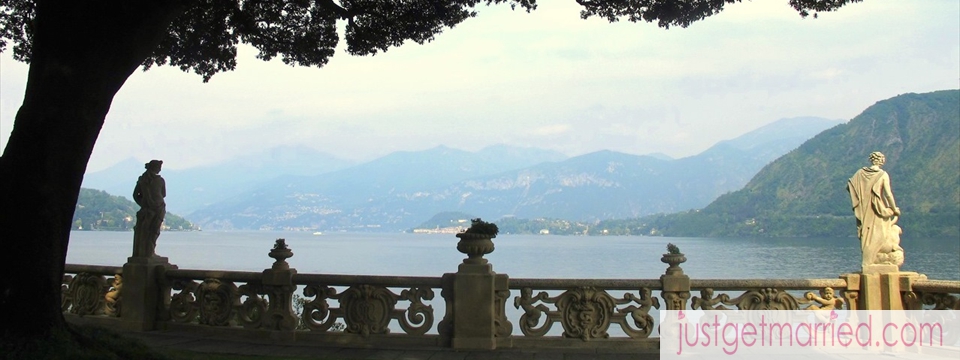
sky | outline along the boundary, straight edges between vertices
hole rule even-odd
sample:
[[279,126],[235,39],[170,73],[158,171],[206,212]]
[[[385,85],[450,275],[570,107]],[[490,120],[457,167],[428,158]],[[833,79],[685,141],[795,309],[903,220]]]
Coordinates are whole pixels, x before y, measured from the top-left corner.
[[[960,88],[960,0],[866,0],[814,18],[802,18],[783,0],[767,0],[728,5],[725,11],[684,28],[662,29],[651,23],[609,22],[596,18],[581,20],[575,0],[544,1],[531,13],[502,6],[478,6],[478,16],[436,36],[435,41],[421,45],[411,42],[372,57],[350,56],[341,48],[325,67],[291,67],[278,60],[265,62],[255,58],[256,50],[241,46],[236,71],[218,74],[207,84],[199,76],[168,66],[134,73],[116,96],[89,163],[88,172],[103,169],[126,158],[163,159],[165,169],[181,169],[210,164],[283,145],[304,145],[347,160],[366,161],[397,151],[418,151],[441,145],[471,151],[496,144],[557,150],[571,157],[603,149],[633,154],[663,153],[676,158],[695,155],[719,141],[731,139],[782,118],[809,116],[849,120],[876,102],[901,94]],[[5,146],[23,95],[28,65],[13,61],[9,52],[0,54],[0,146]]]

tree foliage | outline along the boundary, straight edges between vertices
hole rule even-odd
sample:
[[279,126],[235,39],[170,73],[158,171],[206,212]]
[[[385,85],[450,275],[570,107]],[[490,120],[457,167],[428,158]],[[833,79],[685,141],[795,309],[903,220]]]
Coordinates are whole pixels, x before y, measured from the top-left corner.
[[[531,11],[536,8],[536,0],[92,0],[88,1],[0,0],[0,52],[12,47],[14,59],[31,63],[24,98],[0,162],[0,203],[21,206],[0,208],[0,227],[5,249],[0,256],[0,271],[24,276],[0,276],[0,336],[45,337],[65,329],[59,294],[72,219],[84,172],[114,97],[135,69],[167,64],[199,75],[207,82],[214,74],[236,68],[237,45],[245,42],[258,50],[260,59],[279,58],[289,65],[322,66],[328,62],[340,40],[337,28],[342,23],[347,52],[354,55],[373,55],[410,40],[419,43],[429,42],[439,33],[477,14],[473,9],[480,4],[508,4]],[[731,0],[580,0],[585,18],[600,16],[612,21],[620,20],[656,22],[659,26],[686,25],[721,11]],[[789,0],[803,17],[811,11],[830,11],[857,0]],[[25,255],[35,256],[31,261],[23,262]]]
[[[179,16],[170,24],[159,46],[143,63],[143,70],[160,65],[168,65],[201,75],[206,82],[217,73],[236,69],[237,44],[246,43],[259,50],[258,58],[268,60],[279,57],[285,64],[320,67],[328,63],[341,39],[338,30],[338,24],[343,24],[347,52],[352,55],[374,55],[400,45],[409,40],[421,44],[431,41],[446,28],[452,28],[477,14],[474,8],[480,4],[492,5],[504,3],[530,11],[537,9],[536,0],[339,0],[169,0],[160,2],[178,9]],[[695,22],[723,11],[727,4],[738,3],[743,0],[576,0],[582,7],[581,18],[601,17],[610,21],[650,22],[664,28],[673,26],[686,27]],[[0,53],[12,42],[14,59],[29,62],[32,55],[33,21],[38,0],[0,0]],[[835,10],[847,4],[863,0],[789,0],[789,4],[802,16]]]

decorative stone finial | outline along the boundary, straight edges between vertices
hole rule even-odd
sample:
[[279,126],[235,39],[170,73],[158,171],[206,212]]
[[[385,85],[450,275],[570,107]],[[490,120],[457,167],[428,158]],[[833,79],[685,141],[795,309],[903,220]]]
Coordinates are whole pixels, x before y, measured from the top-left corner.
[[294,253],[286,246],[285,239],[281,238],[277,239],[275,244],[271,251],[269,252],[268,256],[276,260],[272,266],[272,269],[277,270],[284,270],[289,269],[289,265],[286,261],[286,259],[292,257]]
[[457,245],[457,249],[462,253],[467,254],[468,258],[463,260],[465,264],[486,264],[487,260],[483,259],[483,255],[493,252],[495,248],[491,239],[496,237],[499,230],[496,224],[490,223],[483,221],[479,218],[471,220],[471,227],[465,231],[456,235],[460,240]]
[[679,248],[675,245],[671,243],[668,243],[667,248],[667,253],[663,254],[661,261],[669,265],[669,266],[666,270],[666,275],[683,275],[683,270],[679,265],[687,260],[684,254],[680,252]]

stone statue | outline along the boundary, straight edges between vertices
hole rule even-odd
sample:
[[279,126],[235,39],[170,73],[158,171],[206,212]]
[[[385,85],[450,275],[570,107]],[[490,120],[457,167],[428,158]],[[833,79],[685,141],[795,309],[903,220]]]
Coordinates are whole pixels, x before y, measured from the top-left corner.
[[899,267],[903,262],[903,249],[899,246],[901,230],[896,224],[900,215],[900,210],[896,205],[891,188],[889,175],[881,167],[885,161],[885,156],[879,152],[874,152],[869,155],[872,166],[861,168],[848,180],[848,190],[851,197],[853,211],[857,221],[858,235],[861,243],[862,257],[862,267],[865,273],[879,265],[887,271],[898,271]]
[[134,230],[134,242],[133,257],[156,257],[155,248],[165,214],[165,181],[159,174],[162,164],[161,160],[152,160],[145,164],[146,171],[140,176],[133,192],[133,199],[141,208],[137,213],[137,220]]

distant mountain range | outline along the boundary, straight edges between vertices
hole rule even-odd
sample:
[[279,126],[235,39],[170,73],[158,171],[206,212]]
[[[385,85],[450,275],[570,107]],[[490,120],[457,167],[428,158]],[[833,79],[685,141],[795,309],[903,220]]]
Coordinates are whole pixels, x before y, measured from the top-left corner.
[[[257,187],[233,195],[189,214],[188,218],[208,229],[257,229],[350,230],[369,229],[385,231],[407,230],[441,212],[458,211],[493,219],[505,217],[550,217],[592,221],[677,211],[704,206],[721,194],[741,188],[760,168],[825,129],[838,125],[843,121],[817,118],[794,118],[780,120],[737,138],[719,143],[698,155],[680,159],[651,155],[635,155],[603,151],[570,158],[552,151],[498,145],[474,152],[439,147],[423,151],[394,153],[367,163],[314,175],[282,175],[259,183]],[[168,185],[176,182],[170,175],[165,175]],[[168,195],[169,208],[174,200]]]
[[859,167],[869,166],[868,155],[875,150],[886,155],[885,170],[890,174],[893,191],[898,205],[903,212],[899,224],[904,230],[904,237],[960,236],[960,89],[921,94],[906,94],[878,102],[847,123],[825,131],[765,167],[742,189],[722,196],[701,210],[635,219],[603,222],[594,228],[604,228],[615,234],[722,237],[729,236],[855,236],[857,232],[845,183]]
[[[279,176],[308,176],[321,174],[346,168],[355,164],[315,150],[305,146],[281,146],[262,152],[240,157],[214,165],[182,170],[169,170],[170,163],[161,173],[167,183],[167,210],[187,214],[207,206],[257,188],[263,183]],[[144,161],[129,158],[104,170],[85,174],[83,187],[104,190],[114,195],[124,196],[129,199],[138,178],[144,171]]]

